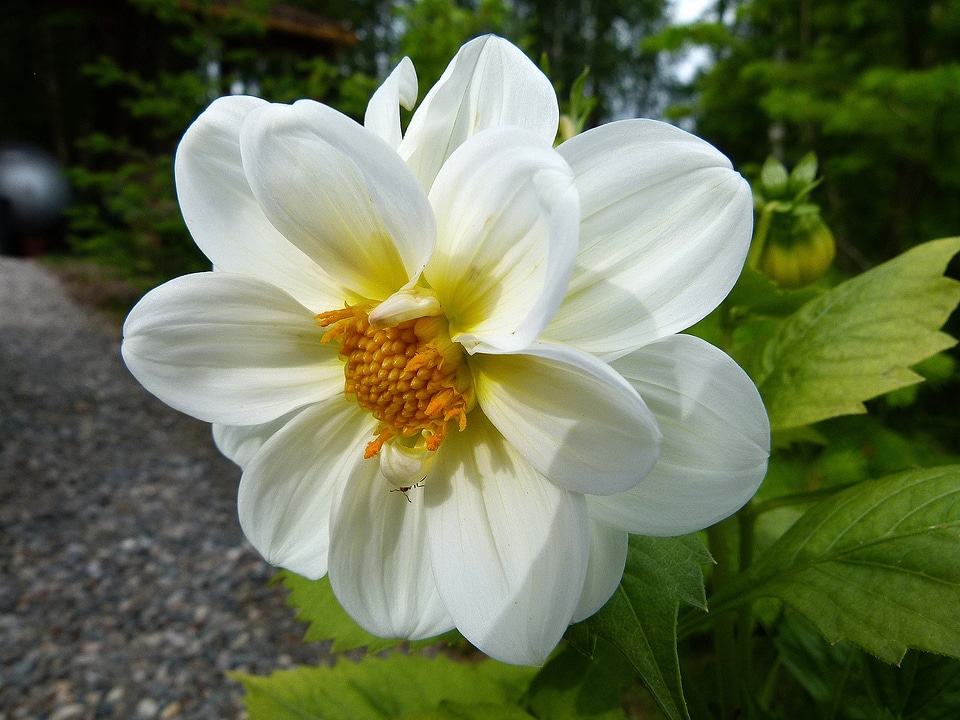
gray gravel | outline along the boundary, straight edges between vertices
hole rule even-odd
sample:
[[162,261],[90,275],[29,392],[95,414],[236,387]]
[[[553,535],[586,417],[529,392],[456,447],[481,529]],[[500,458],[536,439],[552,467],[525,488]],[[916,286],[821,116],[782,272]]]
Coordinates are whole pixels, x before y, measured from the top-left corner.
[[229,669],[264,674],[299,663],[323,660],[323,646],[302,644],[304,626],[295,620],[281,588],[267,586],[274,573],[244,540],[236,520],[235,495],[239,471],[214,450],[208,426],[172,411],[147,394],[126,371],[120,359],[118,325],[80,307],[67,296],[55,276],[34,261],[0,258],[0,720],[115,718],[244,718],[241,686],[224,675]]

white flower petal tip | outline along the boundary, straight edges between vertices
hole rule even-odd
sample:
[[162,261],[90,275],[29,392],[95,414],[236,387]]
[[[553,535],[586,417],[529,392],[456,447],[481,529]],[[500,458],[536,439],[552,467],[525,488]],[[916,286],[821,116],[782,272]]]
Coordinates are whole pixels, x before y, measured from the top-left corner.
[[181,276],[151,291],[132,309],[124,324],[122,354],[128,368],[144,387],[170,406],[204,421],[233,425],[251,425],[269,422],[293,410],[342,392],[342,370],[334,348],[323,346],[311,312],[277,288],[247,276],[218,272]]
[[425,480],[436,454],[421,446],[409,447],[394,443],[387,443],[380,452],[380,470],[386,480],[398,489],[406,493],[412,487],[419,486]]
[[675,127],[651,120],[626,120],[592,129],[567,141],[558,148],[575,173],[582,214],[580,251],[567,297],[546,333],[553,340],[568,342],[609,360],[684,329],[706,316],[729,292],[741,271],[750,242],[753,217],[752,196],[747,182],[731,168],[729,160],[706,142]]
[[432,209],[417,180],[392,148],[382,139],[335,110],[316,102],[303,100],[291,105],[269,105],[250,112],[240,129],[240,144],[243,166],[250,188],[267,218],[288,239],[345,289],[360,297],[380,301],[419,276],[432,251],[436,233]]
[[449,438],[423,488],[431,562],[439,592],[458,629],[474,645],[497,660],[513,664],[542,665],[568,626],[584,586],[589,550],[589,528],[583,496],[558,488],[538,474],[481,415],[463,432]]
[[427,519],[422,496],[389,492],[387,484],[374,461],[365,461],[355,467],[336,500],[331,528],[331,539],[329,575],[334,592],[346,611],[366,630],[380,637],[418,639],[433,637],[454,628],[454,624],[440,596],[431,567],[426,532]]
[[553,142],[559,122],[559,107],[554,89],[549,80],[521,50],[502,38],[488,35],[469,41],[459,51],[437,83],[428,93],[414,114],[398,150],[416,174],[425,189],[430,189],[437,174],[451,153],[472,136],[488,128],[510,126],[528,129],[549,144]]
[[340,396],[311,406],[297,415],[267,439],[245,466],[238,494],[238,512],[241,526],[248,540],[271,564],[286,568],[311,579],[326,575],[330,541],[329,530],[334,499],[343,481],[362,462],[362,450],[371,430],[371,420]]
[[368,104],[364,119],[364,127],[379,136],[395,149],[399,146],[402,136],[399,108],[412,110],[416,102],[418,91],[417,75],[413,63],[408,57],[404,57],[374,94]]
[[607,365],[590,355],[565,346],[537,343],[521,354],[477,356],[471,361],[479,405],[504,437],[541,473],[555,483],[575,492],[600,495],[622,492],[636,485],[651,471],[659,457],[661,434],[655,417],[634,388]]
[[427,280],[440,297],[451,324],[451,336],[470,352],[513,352],[529,345],[544,329],[563,299],[576,257],[579,204],[571,170],[551,146],[529,131],[517,128],[493,128],[475,136],[453,153],[438,176],[429,196],[438,222],[438,245],[424,273]]
[[219,271],[252,275],[283,289],[303,304],[312,307],[325,307],[340,298],[330,280],[317,265],[286,239],[268,220],[252,193],[244,171],[240,149],[240,128],[251,112],[268,105],[263,99],[241,96],[229,96],[214,101],[187,130],[177,150],[175,164],[177,194],[182,214],[194,241]]
[[663,433],[660,460],[645,480],[626,492],[604,497],[588,496],[591,516],[601,522],[633,533],[665,536],[680,535],[703,529],[733,514],[752,498],[766,474],[770,443],[769,421],[759,393],[750,378],[726,354],[694,336],[679,335],[656,342],[615,362],[614,366],[638,390],[654,413]]
[[575,623],[589,618],[602,608],[615,592],[622,579],[627,557],[629,536],[626,532],[592,521],[590,528],[590,552],[586,578],[583,591],[571,622]]
[[439,300],[434,292],[428,289],[415,286],[409,289],[405,289],[392,295],[381,303],[369,313],[369,321],[372,327],[383,328],[421,317],[435,317],[443,314]]

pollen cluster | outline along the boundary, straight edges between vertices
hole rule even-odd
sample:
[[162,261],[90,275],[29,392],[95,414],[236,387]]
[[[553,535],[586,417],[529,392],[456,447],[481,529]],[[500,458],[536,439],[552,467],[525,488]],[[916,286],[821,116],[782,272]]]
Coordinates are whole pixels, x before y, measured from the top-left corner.
[[371,413],[379,422],[376,439],[368,444],[365,453],[366,459],[377,455],[384,444],[394,438],[421,436],[428,450],[436,450],[442,442],[452,422],[462,431],[466,425],[467,413],[472,406],[472,386],[460,346],[449,340],[445,320],[439,317],[421,317],[383,328],[370,326],[367,307],[349,306],[342,310],[325,312],[316,316],[317,326],[329,328],[320,341],[325,343],[335,339],[340,345],[339,354],[345,361],[345,392],[354,395],[360,406]]

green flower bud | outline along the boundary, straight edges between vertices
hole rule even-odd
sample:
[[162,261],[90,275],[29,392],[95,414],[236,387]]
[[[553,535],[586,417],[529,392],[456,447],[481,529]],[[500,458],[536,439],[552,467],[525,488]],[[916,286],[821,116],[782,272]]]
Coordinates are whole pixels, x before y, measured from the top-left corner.
[[758,269],[783,287],[794,288],[809,284],[820,278],[832,264],[836,249],[833,234],[822,220],[818,206],[808,201],[807,196],[821,182],[816,178],[819,163],[814,153],[807,153],[789,173],[781,162],[772,157],[767,159],[753,185],[754,203],[758,217],[753,244],[747,261],[751,268]]
[[816,281],[828,270],[834,259],[836,248],[833,234],[823,221],[816,205],[800,204],[789,211],[774,213],[766,243],[759,265],[761,271],[782,286],[790,288],[800,287]]

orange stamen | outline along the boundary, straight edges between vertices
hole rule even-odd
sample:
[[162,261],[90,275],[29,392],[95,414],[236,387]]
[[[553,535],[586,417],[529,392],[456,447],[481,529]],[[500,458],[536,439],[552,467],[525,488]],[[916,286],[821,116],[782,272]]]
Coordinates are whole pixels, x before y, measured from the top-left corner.
[[321,313],[316,316],[316,325],[328,328],[320,340],[324,344],[336,339],[340,345],[339,355],[345,360],[345,392],[354,395],[359,405],[379,421],[375,439],[366,446],[364,457],[370,458],[378,454],[385,444],[395,438],[422,435],[427,450],[437,450],[446,436],[449,423],[456,420],[459,431],[465,430],[467,414],[474,401],[467,365],[462,362],[462,350],[447,336],[445,320],[433,316],[404,321],[394,326],[375,328],[368,321],[369,306],[349,306],[343,309]]

